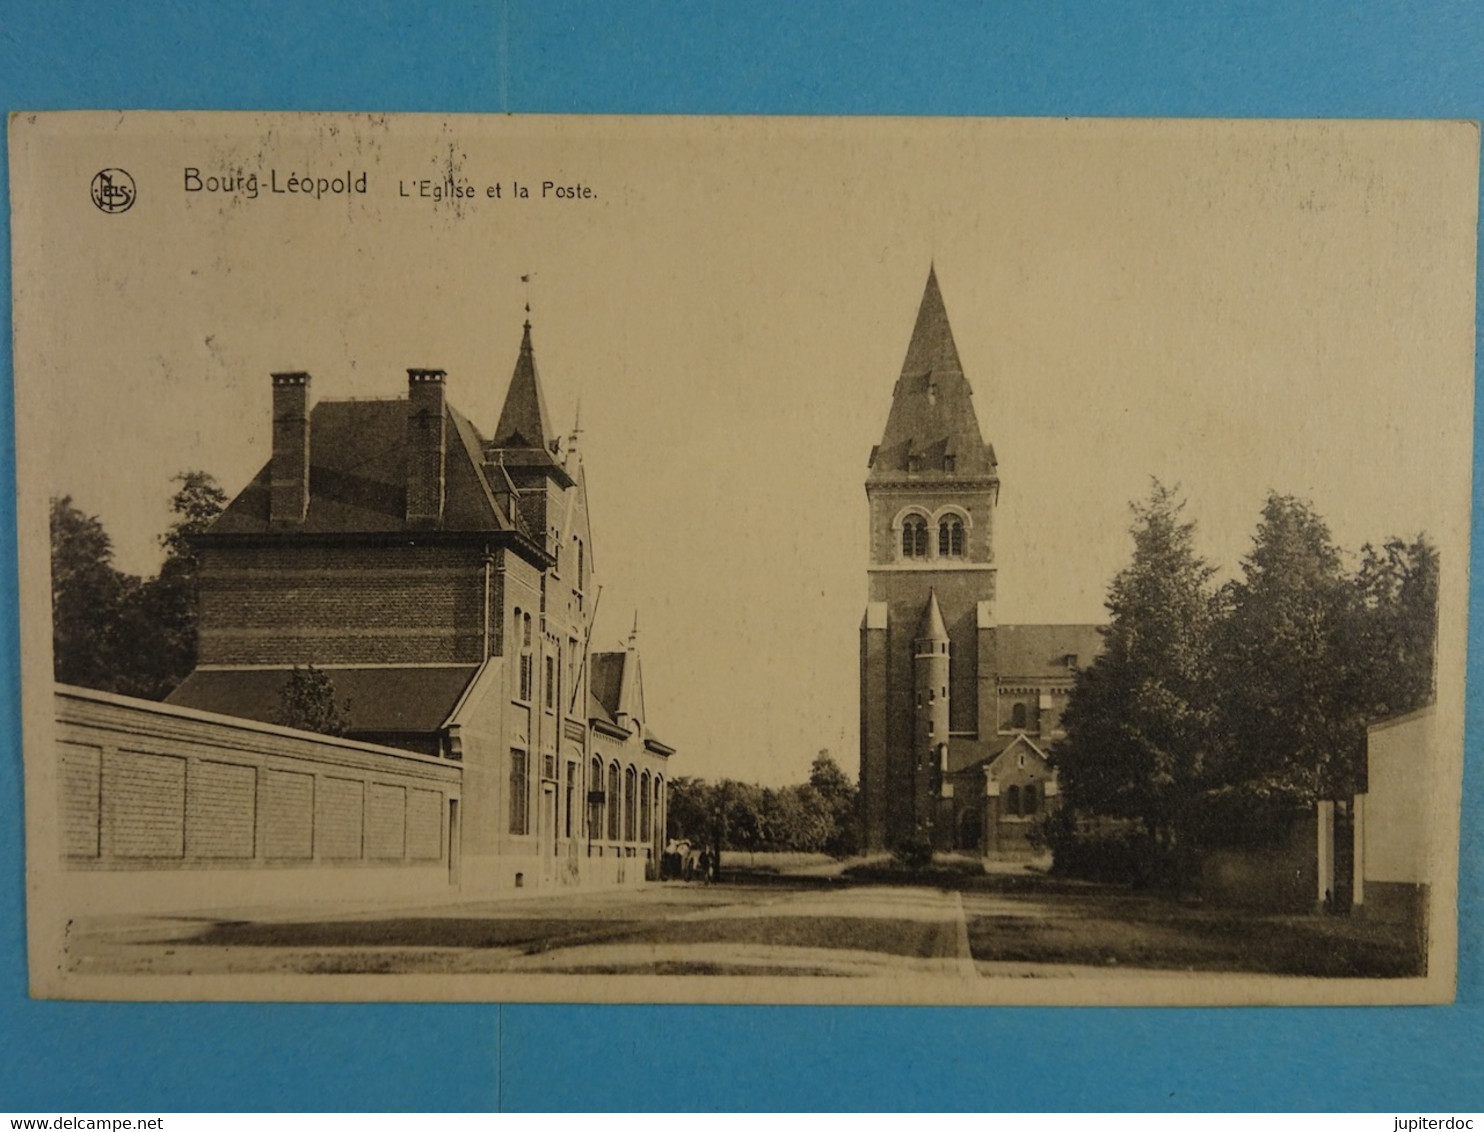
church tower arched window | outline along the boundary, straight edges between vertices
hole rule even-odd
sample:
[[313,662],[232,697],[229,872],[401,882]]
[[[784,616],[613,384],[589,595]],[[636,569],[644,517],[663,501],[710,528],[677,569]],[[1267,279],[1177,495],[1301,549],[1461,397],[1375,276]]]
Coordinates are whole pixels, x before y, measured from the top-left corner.
[[964,528],[962,519],[957,516],[949,516],[940,520],[938,529],[939,543],[938,551],[940,557],[961,557],[964,553]]
[[927,522],[921,515],[910,515],[903,521],[902,532],[902,557],[926,557],[928,552],[928,543]]

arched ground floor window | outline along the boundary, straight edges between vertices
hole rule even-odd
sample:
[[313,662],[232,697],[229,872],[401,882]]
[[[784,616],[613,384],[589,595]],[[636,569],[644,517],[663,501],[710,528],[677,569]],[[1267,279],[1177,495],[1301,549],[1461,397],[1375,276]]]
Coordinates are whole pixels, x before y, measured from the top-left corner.
[[651,806],[651,780],[649,772],[645,771],[641,776],[639,795],[640,817],[640,829],[639,836],[641,841],[646,842],[651,841],[653,825],[653,814]]
[[962,850],[980,850],[983,837],[983,823],[981,814],[977,808],[972,808],[964,811],[960,817],[958,844],[958,848]]
[[636,770],[632,765],[625,769],[624,782],[624,839],[628,841],[635,841],[637,827],[636,823],[638,795]]
[[621,788],[620,767],[616,762],[609,766],[607,796],[606,800],[608,821],[607,836],[609,840],[618,840],[620,836]]

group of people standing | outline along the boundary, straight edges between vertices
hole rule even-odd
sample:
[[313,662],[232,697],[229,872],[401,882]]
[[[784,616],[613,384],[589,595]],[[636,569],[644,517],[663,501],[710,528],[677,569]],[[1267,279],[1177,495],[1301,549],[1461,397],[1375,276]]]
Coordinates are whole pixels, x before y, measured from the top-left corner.
[[660,878],[666,880],[698,881],[704,883],[720,881],[720,853],[707,846],[696,847],[686,840],[671,840],[666,845],[661,857]]

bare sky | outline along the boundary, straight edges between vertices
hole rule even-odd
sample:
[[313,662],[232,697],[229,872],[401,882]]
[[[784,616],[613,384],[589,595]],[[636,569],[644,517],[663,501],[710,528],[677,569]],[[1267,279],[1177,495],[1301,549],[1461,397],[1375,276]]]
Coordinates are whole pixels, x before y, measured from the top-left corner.
[[[638,609],[652,727],[677,748],[676,773],[797,781],[820,746],[856,770],[857,632],[865,595],[867,455],[880,436],[930,262],[934,261],[981,423],[1001,462],[997,549],[1001,622],[1100,621],[1105,584],[1129,556],[1127,504],[1156,476],[1184,485],[1206,554],[1231,569],[1241,557],[1269,488],[1310,498],[1344,547],[1426,529],[1441,545],[1461,643],[1472,417],[1476,132],[1463,123],[634,119],[56,116],[12,130],[22,543],[45,543],[45,496],[65,492],[108,526],[123,569],[153,571],[174,472],[203,467],[235,493],[268,457],[270,371],[308,369],[315,398],[404,396],[407,366],[447,368],[451,399],[487,433],[494,425],[519,345],[527,272],[536,355],[550,409],[565,431],[580,399],[601,607],[595,647],[615,647]],[[368,194],[319,198],[270,191],[276,176],[367,174]],[[134,208],[106,216],[88,198],[94,172],[127,168],[140,188]],[[185,168],[210,176],[257,172],[260,194],[184,192]],[[451,174],[478,193],[472,201],[423,200],[415,182]],[[590,200],[540,199],[544,181],[590,188]]]

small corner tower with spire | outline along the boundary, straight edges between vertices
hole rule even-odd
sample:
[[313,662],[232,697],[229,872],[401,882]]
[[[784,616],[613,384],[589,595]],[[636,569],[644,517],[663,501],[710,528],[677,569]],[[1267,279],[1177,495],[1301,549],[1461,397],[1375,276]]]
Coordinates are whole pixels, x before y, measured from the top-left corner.
[[913,654],[914,695],[913,776],[912,810],[914,827],[928,829],[935,822],[940,775],[945,768],[950,728],[950,641],[935,590],[929,590],[929,597],[916,633]]
[[863,840],[868,851],[890,848],[921,832],[940,844],[946,838],[937,827],[948,787],[943,782],[952,737],[976,738],[982,717],[994,720],[994,592],[993,518],[999,487],[995,453],[983,438],[935,272],[931,267],[880,442],[871,452],[865,486],[869,508],[868,604],[861,631],[861,773]]
[[561,443],[553,431],[535,361],[530,320],[525,319],[520,349],[493,439],[486,447],[485,461],[490,482],[495,492],[508,493],[511,513],[521,531],[550,553],[558,553],[558,548],[552,544],[554,515],[548,513],[552,500],[574,486],[575,480],[560,458]]

